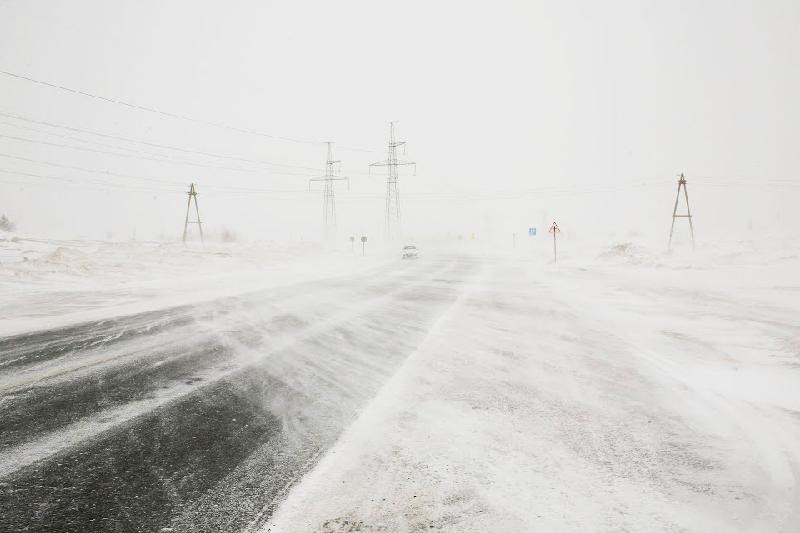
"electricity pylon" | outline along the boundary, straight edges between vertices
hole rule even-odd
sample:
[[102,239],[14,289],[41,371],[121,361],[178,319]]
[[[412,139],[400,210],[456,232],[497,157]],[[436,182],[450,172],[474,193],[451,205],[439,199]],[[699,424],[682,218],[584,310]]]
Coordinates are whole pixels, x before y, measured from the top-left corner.
[[334,182],[347,180],[349,189],[349,178],[337,176],[335,172],[335,165],[342,162],[333,159],[332,146],[333,142],[327,142],[327,158],[325,172],[324,176],[309,179],[309,192],[311,189],[311,182],[320,181],[324,182],[323,213],[323,222],[326,238],[331,237],[335,231],[336,225],[335,194]]
[[[675,218],[687,218],[689,225],[692,243],[692,249],[695,250],[695,244],[692,220],[692,217],[689,204],[688,193],[686,185],[687,182],[682,172],[678,181],[678,188],[672,217],[672,221],[668,245],[668,249],[671,249],[671,243],[673,235],[675,222]],[[678,204],[680,196],[681,188],[683,188],[686,205],[686,214],[677,214]]]
[[408,161],[401,161],[397,159],[397,148],[402,146],[405,153],[405,141],[400,142],[396,141],[394,129],[394,122],[390,122],[390,130],[387,159],[370,164],[370,168],[378,166],[387,166],[386,210],[385,215],[387,239],[393,240],[401,235],[401,213],[399,200],[398,181],[398,166],[414,165],[416,170],[416,163]]
[[[197,202],[197,194],[194,183],[191,182],[188,193],[188,201],[182,240],[185,244],[189,224],[197,224],[199,231],[201,242],[203,242],[203,237],[202,224],[200,219],[198,203]],[[192,201],[194,201],[196,215],[196,219],[190,221],[189,217]]]

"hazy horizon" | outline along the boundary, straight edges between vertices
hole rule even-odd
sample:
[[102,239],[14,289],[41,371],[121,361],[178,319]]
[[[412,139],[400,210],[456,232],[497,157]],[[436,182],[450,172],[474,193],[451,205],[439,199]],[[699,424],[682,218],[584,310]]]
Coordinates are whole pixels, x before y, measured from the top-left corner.
[[[80,3],[0,1],[0,71],[229,127],[216,127],[112,103],[0,74],[0,209],[25,233],[58,237],[175,238],[181,234],[188,182],[197,182],[201,212],[208,233],[227,228],[242,238],[313,239],[322,236],[321,188],[307,189],[308,178],[322,174],[329,140],[351,185],[336,187],[340,236],[363,232],[379,238],[384,224],[385,168],[368,173],[368,163],[385,158],[389,121],[397,121],[398,138],[408,141],[406,158],[417,162],[417,173],[401,168],[400,191],[405,233],[416,237],[477,234],[479,238],[503,238],[556,219],[567,232],[599,236],[634,232],[666,240],[679,172],[686,174],[699,240],[743,231],[795,233],[800,225],[800,152],[796,148],[800,135],[800,5],[796,2],[502,2],[482,7],[460,3],[379,3],[145,2],[85,1]],[[266,165],[156,147],[151,144],[287,165]],[[153,143],[148,145],[90,135],[80,129]],[[236,128],[257,131],[274,137],[238,132]]]

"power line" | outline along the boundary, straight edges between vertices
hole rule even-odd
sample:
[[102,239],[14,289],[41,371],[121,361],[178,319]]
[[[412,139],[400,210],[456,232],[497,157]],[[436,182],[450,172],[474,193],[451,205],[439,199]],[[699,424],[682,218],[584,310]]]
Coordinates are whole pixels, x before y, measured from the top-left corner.
[[[661,182],[651,181],[642,181],[614,186],[574,187],[545,187],[531,188],[490,195],[483,193],[432,191],[405,194],[409,198],[424,201],[463,201],[488,200],[492,201],[515,200],[532,195],[560,196],[567,195],[593,194],[605,192],[615,192],[643,187],[660,186]],[[138,186],[134,184],[123,184],[97,180],[80,181],[74,178],[44,175],[30,172],[0,169],[2,173],[64,182],[71,185],[104,190],[113,189],[137,190],[142,192],[177,193],[176,189]],[[158,185],[162,184],[167,186],[180,183],[155,177],[121,173],[63,164],[50,161],[30,158],[12,154],[0,153],[0,157],[94,174],[148,181]],[[293,189],[267,189],[227,186],[212,186],[207,186],[214,194],[229,195],[264,195],[285,194],[300,195],[305,194],[305,190]],[[798,187],[800,184],[792,181],[775,179],[761,185],[769,187]],[[752,182],[737,182],[726,180],[722,183],[707,183],[703,186],[727,187],[736,186],[752,186]],[[381,198],[379,194],[357,193],[349,196],[351,200]],[[41,185],[34,183],[3,180],[5,184],[32,185]],[[704,176],[706,180],[714,179],[724,180],[724,178],[715,178]]]
[[[36,164],[40,164],[70,170],[74,170],[88,173],[147,181],[157,184],[183,186],[185,182],[171,181],[161,178],[131,174],[119,173],[108,170],[91,169],[89,168],[70,165],[66,165],[49,161],[24,157],[10,154],[0,153],[0,157],[12,159]],[[266,189],[243,187],[228,186],[220,187],[221,186],[208,185],[206,188],[216,193],[228,194],[232,193],[235,194],[239,193],[246,194],[254,193],[259,194],[286,193],[304,193],[304,191],[299,189]]]
[[[109,151],[85,147],[75,146],[28,138],[10,135],[0,134],[0,138],[4,138],[28,143],[39,144],[61,148],[103,154],[118,157],[146,160],[165,163],[186,165],[203,168],[217,169],[263,175],[262,172],[241,168],[218,165],[200,163],[189,161],[168,159],[143,155],[136,155]],[[273,172],[270,174],[279,175],[297,176],[303,174],[284,172]]]
[[[116,98],[111,98],[86,91],[38,79],[25,75],[19,74],[4,70],[0,70],[0,74],[17,79],[78,95],[113,104],[166,117],[237,132],[282,141],[303,144],[320,145],[321,141],[274,135],[247,128],[243,128],[224,123],[206,120],[139,104]],[[356,151],[373,152],[373,150],[351,147],[342,147],[346,149]]]
[[[31,187],[53,187],[48,183],[21,181],[0,179],[0,184],[7,185],[16,185],[24,188]],[[148,194],[184,194],[177,191],[170,191],[154,190],[142,188],[125,188],[125,192],[132,192]],[[83,190],[93,190],[107,193],[115,190],[111,187],[103,186],[101,185],[67,184],[67,186],[78,186]],[[6,171],[0,170],[1,173]]]
[[201,155],[243,162],[309,170],[316,170],[316,168],[307,166],[282,163],[258,159],[252,159],[234,155],[216,153],[164,144],[138,139],[100,132],[31,118],[16,114],[8,113],[0,111],[0,116],[16,119],[22,121],[75,132],[97,136],[105,138],[127,142],[136,143],[158,148],[172,150],[197,155]]
[[[59,168],[84,172],[141,180],[162,184],[171,183],[163,179],[146,176],[118,173],[107,170],[88,169],[88,168],[57,163],[45,160],[34,159],[16,155],[0,153],[0,157],[3,157],[36,164],[40,164]],[[172,183],[184,185],[176,181]]]
[[726,177],[712,176],[697,176],[692,179],[699,180],[710,180],[722,182],[718,184],[737,183],[745,183],[749,185],[768,183],[790,185],[795,186],[800,185],[800,181],[793,179],[766,177],[758,179],[735,176]]
[[40,80],[27,76],[10,72],[4,70],[0,70],[0,74],[48,87],[110,103],[171,118],[214,127],[255,135],[272,139],[290,142],[308,144],[319,144],[319,141],[272,135],[254,130],[232,126],[227,124],[209,121],[134,103],[119,99],[104,96],[46,81]]
[[[132,148],[117,146],[95,141],[91,141],[72,136],[55,133],[17,124],[12,124],[5,122],[0,122],[0,125],[4,125],[24,129],[38,133],[76,142],[98,146],[115,150],[121,150],[134,153],[150,160],[169,162],[177,164],[185,164],[195,166],[200,166],[205,164],[186,160],[170,158],[159,153],[150,152]],[[217,168],[247,172],[260,173],[259,171],[237,167],[231,167],[216,165],[205,165],[213,168]],[[268,170],[271,174],[276,175],[299,176],[304,176],[306,173]],[[128,155],[108,152],[109,155],[117,155],[121,157],[131,157]],[[74,147],[70,145],[63,145],[73,149],[81,149],[84,147]],[[29,139],[30,142],[40,142],[37,140],[33,139]],[[301,168],[312,169],[312,167],[299,167]],[[16,138],[17,141],[23,138]]]
[[0,121],[0,125],[24,130],[48,136],[75,142],[84,145],[90,145],[113,150],[121,150],[126,152],[150,157],[163,158],[175,162],[183,162],[182,160],[173,158],[169,155],[165,155],[157,152],[153,152],[140,149],[123,146],[119,146],[102,142],[84,139],[82,138],[44,130],[30,126],[5,122]]
[[[52,176],[22,171],[11,170],[0,168],[0,173],[12,175],[17,175],[49,180],[59,181],[71,184],[77,186],[81,186],[89,188],[100,188],[114,189],[135,190],[147,192],[172,193],[177,192],[173,189],[150,187],[139,187],[93,180],[87,181],[78,181],[74,179],[61,176]],[[30,183],[24,183],[26,186]],[[90,186],[95,184],[95,187]]]

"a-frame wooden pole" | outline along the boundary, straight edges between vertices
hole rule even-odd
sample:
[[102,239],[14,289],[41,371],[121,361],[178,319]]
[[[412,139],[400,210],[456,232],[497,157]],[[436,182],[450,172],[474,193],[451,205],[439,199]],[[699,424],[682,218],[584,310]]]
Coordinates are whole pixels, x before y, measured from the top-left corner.
[[193,194],[194,202],[196,210],[196,223],[197,223],[202,244],[204,241],[202,225],[199,213],[199,209],[196,190],[194,190],[194,186],[192,186],[193,190]]
[[683,186],[685,197],[686,204],[687,208],[687,216],[689,224],[690,229],[690,233],[692,241],[692,250],[695,251],[695,242],[693,228],[692,217],[689,203],[687,186],[684,178],[683,182]]
[[189,214],[194,187],[194,184],[192,183],[189,190],[188,195],[188,200],[184,227],[182,239],[182,242],[186,243],[186,239],[188,227]]
[[[672,221],[668,245],[668,249],[671,249],[671,243],[673,236],[675,222],[676,218],[687,218],[689,223],[690,231],[692,242],[692,249],[695,250],[695,242],[693,228],[692,217],[689,204],[688,196],[687,183],[684,175],[682,172],[678,184],[678,188],[672,216]],[[687,209],[687,215],[681,215],[677,214],[677,211],[681,188],[683,188]]]

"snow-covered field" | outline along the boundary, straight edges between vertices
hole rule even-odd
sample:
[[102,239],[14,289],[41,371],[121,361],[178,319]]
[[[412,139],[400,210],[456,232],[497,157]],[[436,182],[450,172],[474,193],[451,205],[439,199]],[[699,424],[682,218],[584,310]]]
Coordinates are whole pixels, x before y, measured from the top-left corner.
[[263,531],[414,531],[428,529],[458,531],[800,531],[800,248],[783,242],[770,250],[753,243],[739,243],[724,250],[669,255],[625,243],[590,252],[566,252],[558,266],[517,256],[480,256],[482,267],[460,299],[442,316],[416,351],[310,474],[296,486]]
[[[310,244],[209,244],[205,246],[147,242],[55,241],[9,236],[0,241],[0,336],[247,292],[310,280],[347,276],[340,288],[372,305],[390,292],[392,275],[403,281],[405,294],[389,307],[429,305],[412,292],[430,286],[461,291],[455,300],[433,314],[433,325],[414,349],[402,346],[405,360],[309,473],[290,485],[275,513],[265,522],[256,519],[251,528],[266,531],[598,531],[799,531],[800,527],[800,251],[796,241],[746,241],[670,254],[634,241],[597,246],[563,239],[558,264],[551,263],[549,245],[500,249],[478,242],[422,243],[420,260],[403,263],[394,249],[376,250],[365,258],[350,251]],[[308,357],[322,357],[350,346],[372,346],[376,339],[392,338],[391,324],[365,308],[346,321],[362,339],[297,344]],[[326,303],[340,310],[356,309],[359,303],[311,293],[282,304],[336,325],[324,312]],[[366,347],[358,359],[367,370],[338,380],[350,385],[373,373]],[[286,362],[299,380],[310,367],[294,353]],[[437,255],[469,268],[425,268]],[[373,285],[351,290],[361,272],[371,272]],[[370,397],[376,383],[341,394]],[[305,329],[288,329],[286,336],[312,335]],[[310,398],[317,388],[301,389]]]
[[370,249],[365,257],[351,251],[349,244],[335,249],[310,242],[282,243],[269,242],[251,243],[195,243],[132,241],[63,241],[26,237],[0,232],[0,335],[7,335],[177,305],[292,283],[351,273],[374,266],[390,257],[379,249]]

